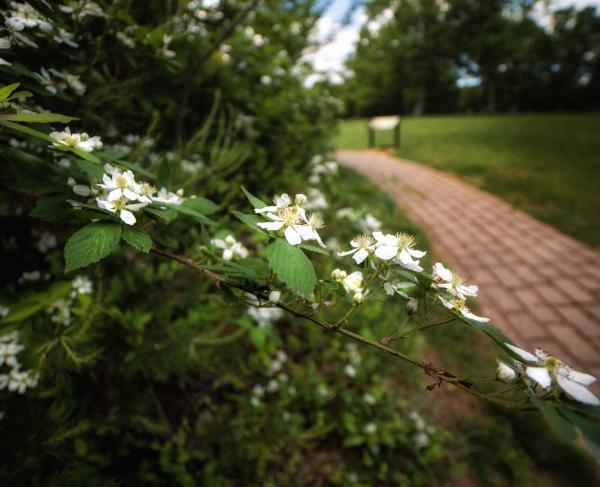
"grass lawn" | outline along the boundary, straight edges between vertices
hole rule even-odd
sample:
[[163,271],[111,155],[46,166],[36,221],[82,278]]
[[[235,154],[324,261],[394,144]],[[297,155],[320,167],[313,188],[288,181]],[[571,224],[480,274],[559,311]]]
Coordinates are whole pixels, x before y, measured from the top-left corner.
[[[481,188],[497,195],[541,220],[582,241],[596,247],[600,246],[600,114],[537,114],[532,115],[468,116],[442,116],[405,119],[402,125],[402,145],[399,155],[404,158],[420,162],[455,174]],[[350,120],[342,122],[333,142],[337,149],[363,149],[367,147],[366,120]],[[392,133],[377,133],[377,146],[391,146]]]

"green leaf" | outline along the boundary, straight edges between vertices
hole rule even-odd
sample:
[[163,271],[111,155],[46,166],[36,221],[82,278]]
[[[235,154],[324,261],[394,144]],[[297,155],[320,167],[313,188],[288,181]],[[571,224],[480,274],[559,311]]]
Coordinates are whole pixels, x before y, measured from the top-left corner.
[[298,293],[307,296],[312,292],[316,284],[317,280],[313,265],[301,249],[291,245],[283,239],[279,238],[271,243],[265,250],[266,256],[273,271],[277,274],[278,278]]
[[216,222],[200,213],[194,209],[189,207],[182,204],[178,205],[172,204],[162,203],[155,203],[160,207],[165,207],[170,209],[178,213],[184,214],[195,218],[202,223],[206,225],[214,225]]
[[152,214],[164,221],[164,222],[169,223],[174,220],[178,216],[177,212],[171,209],[154,208],[150,207],[145,207],[145,212]]
[[69,272],[75,269],[80,268],[99,261],[110,254],[121,238],[121,226],[115,222],[102,221],[89,224],[78,231],[70,237],[65,246],[64,253],[66,265],[65,272]]
[[576,433],[573,424],[562,415],[559,409],[543,400],[531,395],[529,395],[534,405],[540,410],[547,421],[560,435],[569,440],[575,439]]
[[13,122],[0,120],[0,125],[4,126],[14,131],[18,132],[35,137],[40,139],[51,143],[55,142],[55,139],[44,133],[19,124]]
[[4,86],[0,89],[0,102],[5,101],[11,94],[11,93],[19,87],[20,83],[17,83],[19,82]]
[[171,176],[171,166],[165,157],[161,162],[158,170],[157,177],[157,183],[159,187],[170,188],[172,179]]
[[210,200],[203,197],[197,196],[193,198],[189,198],[185,199],[182,205],[192,209],[200,213],[205,214],[211,214],[219,210],[219,206]]
[[241,188],[247,198],[253,206],[255,208],[262,208],[266,206],[267,206],[267,204],[257,197],[253,195],[248,191],[246,190],[244,186],[241,186]]
[[69,213],[72,208],[66,201],[66,195],[53,195],[39,198],[36,207],[30,212],[29,216],[45,221],[55,223],[64,222],[69,220]]
[[6,317],[2,319],[2,323],[12,323],[22,321],[26,319],[35,314],[41,310],[43,305],[39,302],[31,300],[27,300],[19,303],[11,307],[10,312]]
[[257,225],[257,223],[264,221],[264,220],[256,215],[249,214],[245,214],[237,211],[232,211],[232,214],[237,218],[252,228],[256,231],[264,235],[268,235],[268,233]]
[[325,249],[319,246],[314,245],[305,243],[302,243],[300,246],[302,249],[328,256],[330,255],[328,251]]
[[55,122],[64,123],[68,123],[78,118],[47,112],[49,113],[18,114],[6,114],[0,115],[1,120],[17,122],[36,123],[51,123]]
[[103,162],[97,157],[89,152],[83,151],[79,149],[73,148],[69,149],[80,157],[80,158],[93,163],[97,164],[101,164]]
[[140,251],[147,253],[151,250],[153,244],[152,240],[148,234],[142,230],[136,227],[128,225],[122,225],[121,231],[123,240],[124,240],[130,245]]
[[80,169],[88,175],[88,177],[101,181],[104,173],[103,167],[98,164],[89,161],[84,159],[77,159],[76,162]]

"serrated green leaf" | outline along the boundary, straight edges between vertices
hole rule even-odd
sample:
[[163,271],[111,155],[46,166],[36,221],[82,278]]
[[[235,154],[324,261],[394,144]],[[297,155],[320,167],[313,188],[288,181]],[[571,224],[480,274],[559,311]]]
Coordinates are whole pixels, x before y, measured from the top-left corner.
[[248,191],[246,189],[243,185],[241,188],[247,198],[254,208],[262,208],[266,206],[268,205],[265,203],[259,198],[253,195]]
[[68,123],[78,118],[48,112],[46,113],[37,113],[27,114],[23,113],[17,114],[6,114],[0,115],[0,119],[3,120],[15,122],[38,123],[51,123],[55,122],[64,123]]
[[99,261],[111,253],[121,238],[121,226],[115,222],[102,221],[89,224],[78,231],[70,237],[65,246],[64,252],[66,267],[64,272],[70,272],[75,269],[80,268]]
[[185,199],[182,205],[192,209],[206,215],[211,214],[219,210],[219,206],[210,200],[203,197],[197,196],[193,198],[189,198]]
[[36,207],[30,212],[29,216],[48,222],[56,223],[68,221],[70,216],[69,213],[72,207],[66,202],[66,195],[54,195],[52,196],[46,196],[38,199]]
[[148,253],[151,249],[153,244],[152,240],[148,234],[142,230],[136,227],[128,225],[122,225],[121,231],[123,240],[133,247],[143,252]]
[[268,233],[256,224],[263,221],[265,221],[256,215],[249,214],[245,214],[237,211],[232,211],[232,214],[237,218],[256,231],[264,235],[268,235]]
[[311,262],[301,249],[291,245],[283,239],[279,238],[273,241],[265,250],[266,257],[272,269],[276,274],[278,278],[299,294],[306,296],[312,293],[317,281],[316,275],[313,266]]

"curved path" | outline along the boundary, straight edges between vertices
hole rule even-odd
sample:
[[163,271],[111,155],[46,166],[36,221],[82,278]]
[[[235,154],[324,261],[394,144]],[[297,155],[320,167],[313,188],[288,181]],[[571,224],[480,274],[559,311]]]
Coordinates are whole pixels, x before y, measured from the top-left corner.
[[481,288],[479,302],[482,314],[489,317],[521,346],[530,349],[540,347],[554,354],[568,363],[600,378],[600,255],[592,249],[518,210],[498,198],[447,174],[416,163],[396,158],[374,151],[338,151],[336,160],[367,176],[394,197],[397,204],[405,209],[410,217],[427,230],[435,253],[452,265],[455,270]]

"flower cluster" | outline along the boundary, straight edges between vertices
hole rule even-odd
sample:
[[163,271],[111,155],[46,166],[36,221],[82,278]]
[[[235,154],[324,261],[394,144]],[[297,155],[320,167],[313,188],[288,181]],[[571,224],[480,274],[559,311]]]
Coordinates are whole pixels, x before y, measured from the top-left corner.
[[435,427],[426,424],[426,423],[422,416],[416,411],[412,411],[409,415],[413,422],[415,426],[416,432],[413,437],[416,448],[420,449],[424,448],[428,446],[430,442],[430,435],[435,432]]
[[79,76],[67,73],[61,72],[55,69],[46,70],[45,68],[41,68],[40,73],[35,76],[49,93],[56,94],[64,91],[68,88],[72,89],[78,96],[83,96],[87,88],[84,83],[82,83]]
[[60,132],[55,131],[50,133],[50,137],[54,138],[53,146],[60,149],[77,149],[86,152],[90,152],[101,149],[103,145],[99,136],[90,137],[87,133],[71,133],[71,132],[68,126],[64,131]]
[[361,232],[368,233],[382,230],[382,222],[370,213],[365,213],[362,216],[352,208],[345,207],[337,210],[336,214],[337,218],[350,220]]
[[284,236],[290,245],[299,245],[304,241],[317,241],[321,247],[325,247],[317,231],[324,227],[324,223],[319,214],[315,213],[307,215],[305,207],[309,202],[307,197],[303,194],[297,194],[292,202],[290,195],[284,194],[275,196],[274,201],[275,205],[255,209],[256,213],[262,214],[271,221],[265,222],[260,222],[256,225],[266,230],[278,232],[279,235]]
[[73,322],[72,308],[75,300],[79,296],[92,294],[93,290],[93,282],[86,276],[81,275],[74,278],[71,283],[71,291],[68,297],[56,301],[52,303],[47,307],[46,311],[50,316],[50,320],[55,323],[65,326],[70,326]]
[[228,235],[223,239],[212,239],[211,244],[215,247],[223,250],[222,259],[226,261],[229,261],[235,258],[235,257],[244,258],[248,256],[248,251],[243,245],[243,244],[236,240],[232,235]]
[[103,209],[115,214],[125,223],[129,225],[135,224],[136,218],[133,213],[154,202],[179,205],[184,201],[179,194],[173,193],[164,188],[159,191],[147,182],[137,182],[132,171],[128,170],[124,172],[107,164],[104,168],[106,172],[103,176],[103,182],[96,185],[104,192],[96,198],[97,206]]
[[[255,295],[248,293],[245,294],[248,303],[247,314],[257,323],[260,328],[271,328],[273,324],[282,318],[284,314],[283,310],[277,307],[267,306],[267,304],[260,301]],[[278,301],[280,297],[280,292],[274,290],[269,297],[269,301],[273,303]]]
[[1,336],[0,337],[0,367],[7,366],[11,369],[8,373],[0,373],[0,390],[7,389],[10,391],[15,391],[21,394],[25,393],[28,388],[32,388],[36,386],[38,381],[38,375],[31,371],[22,371],[17,356],[25,348],[19,341],[19,333],[17,331]]
[[506,347],[522,360],[513,360],[513,367],[502,361],[498,361],[497,378],[505,383],[513,383],[521,380],[541,397],[545,397],[562,392],[568,397],[582,403],[594,406],[600,406],[600,399],[587,388],[598,379],[594,376],[574,370],[562,361],[539,348],[535,350],[534,354],[508,343],[504,343]]
[[321,155],[315,155],[312,159],[310,163],[310,175],[307,181],[311,184],[318,184],[321,182],[321,178],[328,175],[337,173],[338,167],[337,163],[333,161],[325,161]]

